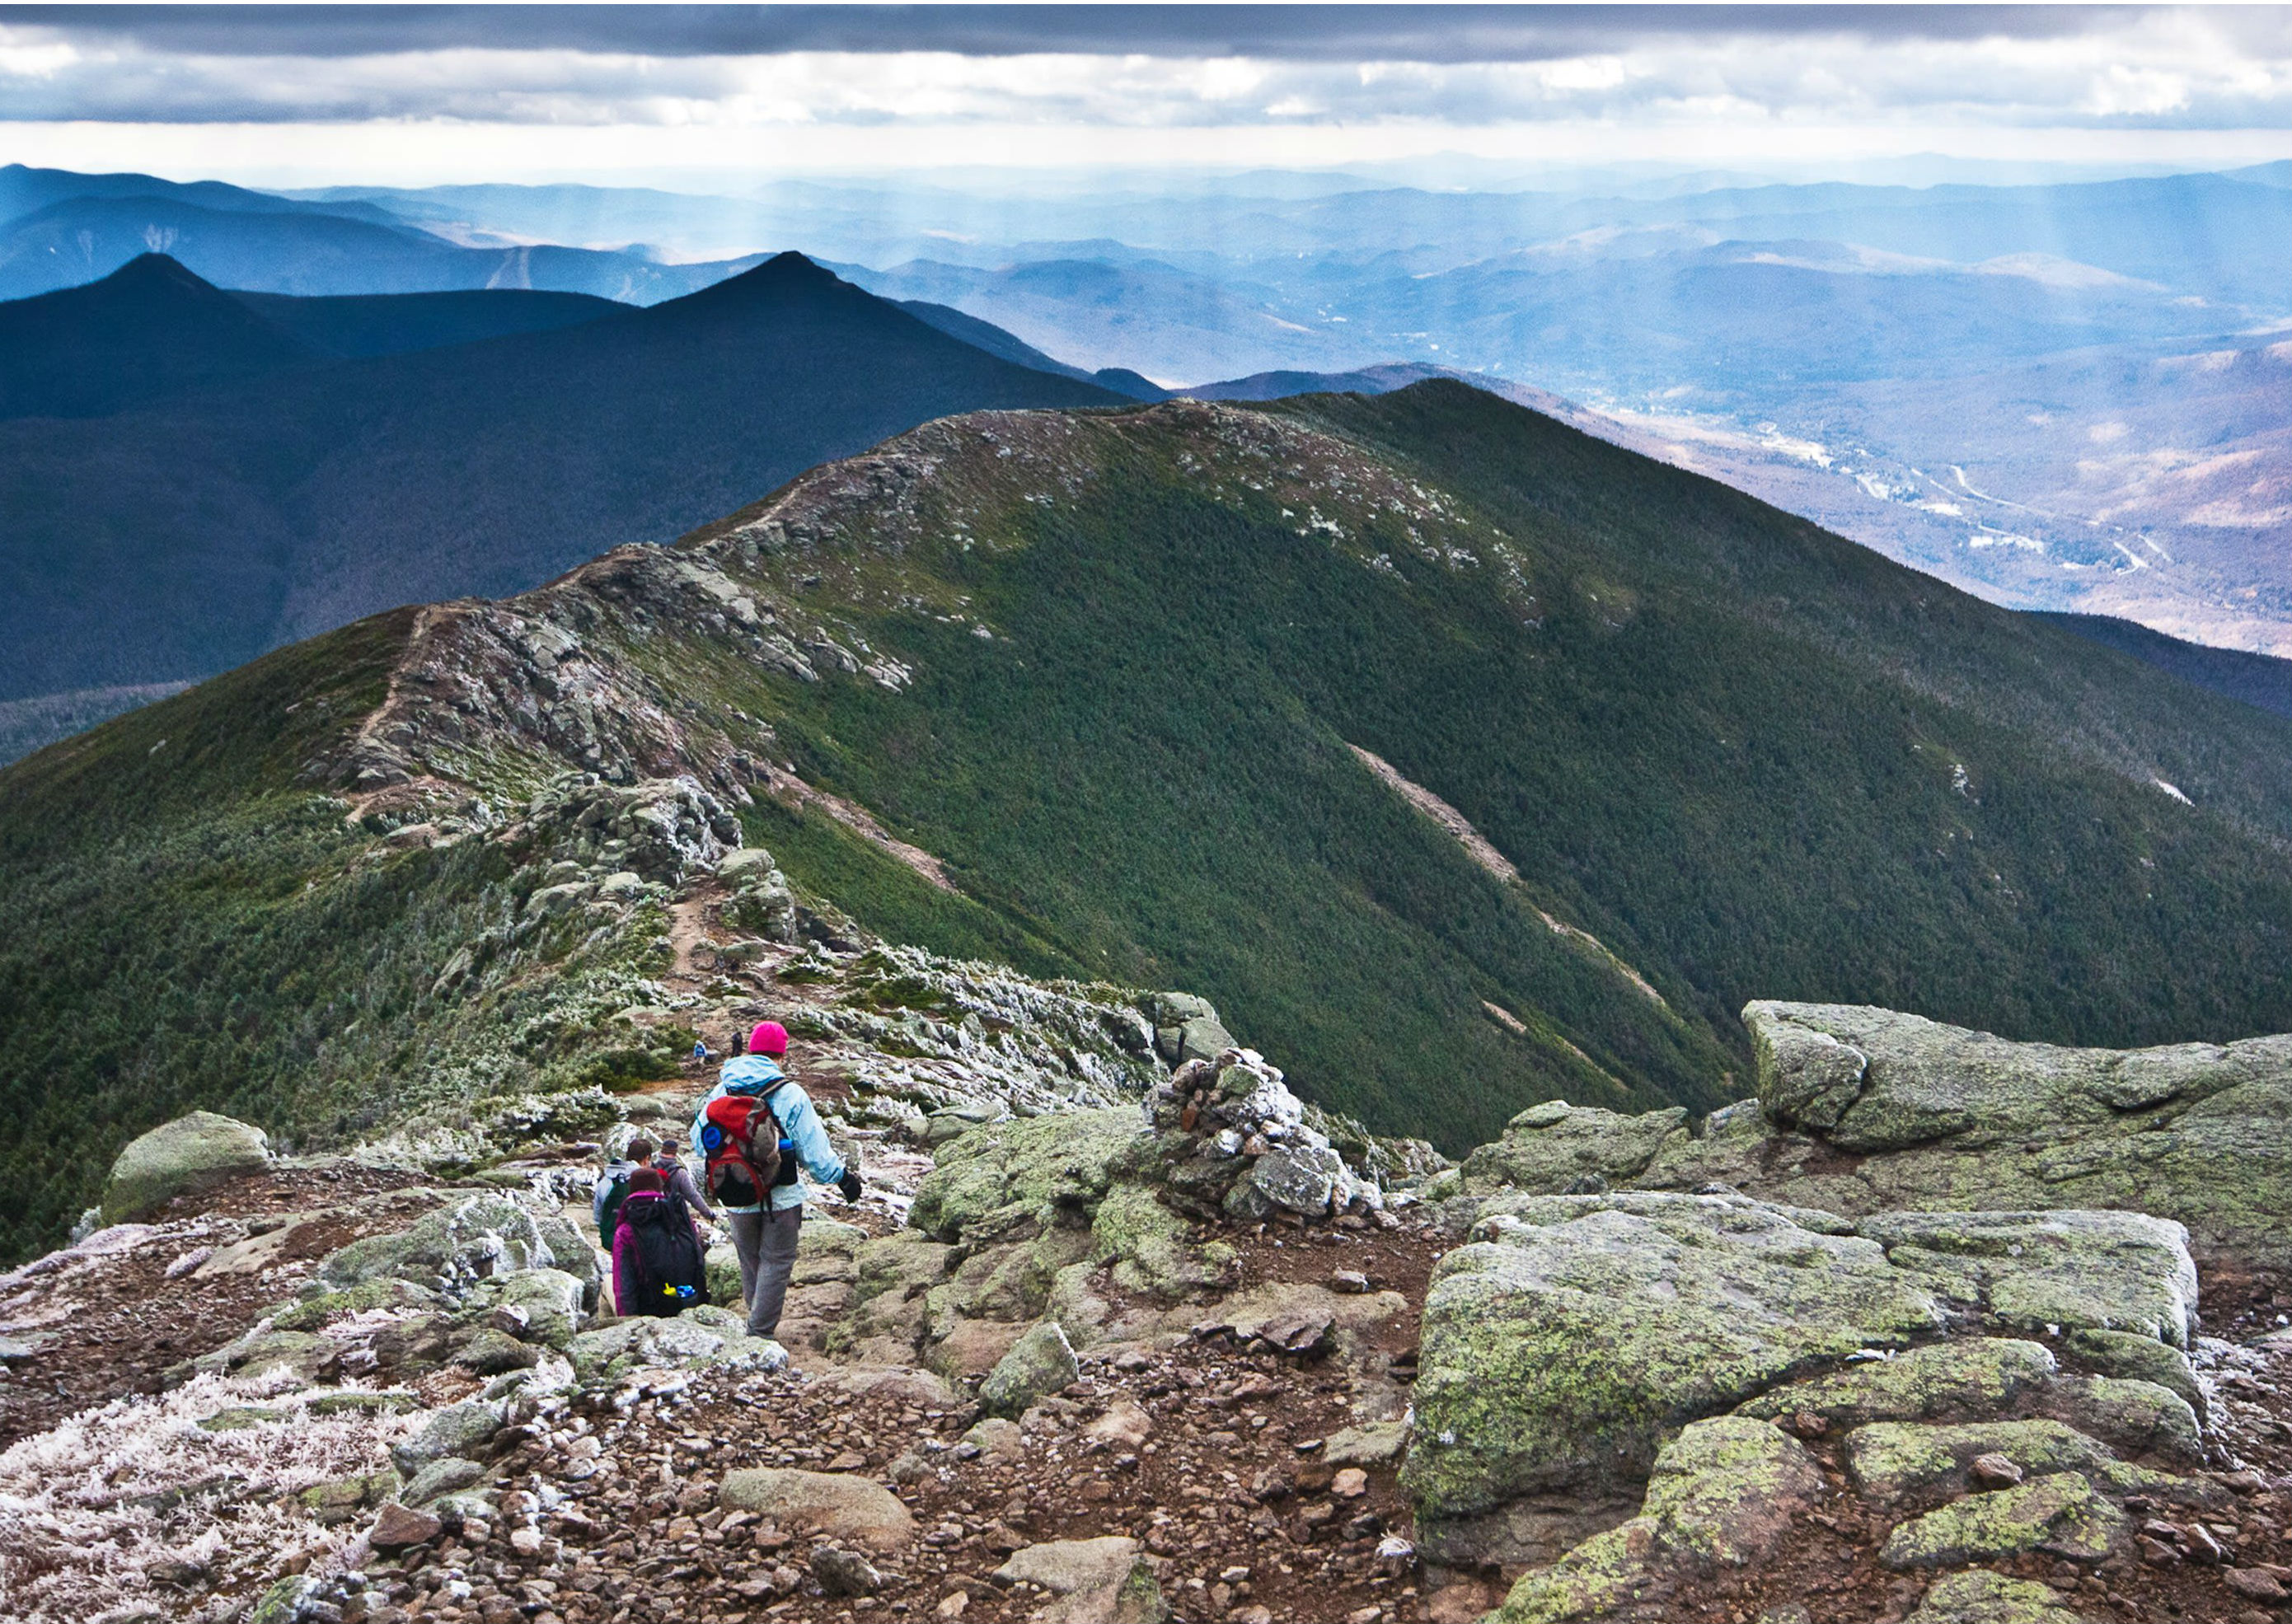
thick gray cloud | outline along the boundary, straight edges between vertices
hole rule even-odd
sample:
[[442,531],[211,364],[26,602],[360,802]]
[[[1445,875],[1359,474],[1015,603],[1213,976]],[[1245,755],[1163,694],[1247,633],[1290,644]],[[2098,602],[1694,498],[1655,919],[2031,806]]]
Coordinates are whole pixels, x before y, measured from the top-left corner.
[[450,49],[556,50],[666,56],[924,50],[985,56],[1044,53],[1245,56],[1291,60],[1537,61],[1659,40],[1838,37],[1876,40],[2054,39],[2123,22],[2129,8],[2069,6],[0,6],[0,23],[42,28],[69,38],[130,43],[147,52],[217,56],[343,56]]
[[[1402,151],[1544,151],[1544,131],[1575,130],[1574,153],[1725,160],[1735,151],[1832,152],[1838,130],[1862,132],[1856,151],[1922,152],[1938,132],[1958,132],[1957,150],[1991,154],[1965,131],[2246,132],[2264,145],[2292,127],[2292,9],[2223,7],[803,6],[0,7],[0,120],[54,133],[45,152],[78,154],[61,133],[150,125],[372,128],[375,145],[445,152],[447,130],[479,127],[553,139],[623,132],[658,165],[757,160],[889,164],[1019,161],[1351,162]],[[566,163],[599,163],[602,146],[562,138]],[[278,147],[316,151],[305,135]]]

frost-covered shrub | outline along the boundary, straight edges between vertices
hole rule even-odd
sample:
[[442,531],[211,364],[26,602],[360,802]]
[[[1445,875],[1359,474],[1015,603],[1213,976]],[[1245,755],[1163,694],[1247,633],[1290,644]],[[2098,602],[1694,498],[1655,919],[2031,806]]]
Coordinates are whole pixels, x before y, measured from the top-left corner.
[[[0,1596],[16,1624],[93,1624],[153,1612],[194,1624],[224,1618],[278,1575],[290,1557],[307,1554],[318,1572],[341,1565],[361,1530],[355,1524],[320,1526],[299,1494],[319,1484],[385,1468],[390,1449],[419,1418],[356,1408],[324,1413],[307,1409],[293,1379],[275,1374],[248,1379],[204,1375],[163,1395],[125,1397],[79,1413],[0,1452]],[[251,1423],[207,1431],[198,1422],[230,1409],[256,1413]]]

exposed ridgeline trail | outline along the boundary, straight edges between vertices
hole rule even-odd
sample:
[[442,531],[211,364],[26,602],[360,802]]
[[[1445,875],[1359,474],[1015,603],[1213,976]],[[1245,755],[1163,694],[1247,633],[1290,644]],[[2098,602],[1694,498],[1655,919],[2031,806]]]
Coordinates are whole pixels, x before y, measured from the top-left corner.
[[1622,1110],[1716,1106],[1743,1092],[1754,1057],[1734,1012],[1752,996],[1881,1002],[2021,1036],[2106,1044],[2233,1036],[2292,1025],[2291,724],[2202,693],[2103,647],[1981,605],[1720,486],[1645,461],[1458,384],[1430,383],[1380,398],[954,417],[815,471],[670,548],[624,547],[522,597],[400,610],[288,649],[32,758],[0,776],[0,886],[16,925],[0,948],[0,1152],[36,1170],[0,1196],[6,1243],[20,1252],[60,1238],[120,1143],[184,1108],[224,1108],[301,1144],[369,1134],[432,1106],[655,1076],[711,993],[659,991],[679,953],[676,900],[731,847],[769,849],[813,939],[905,943],[1085,983],[1187,989],[1255,1033],[1306,1097],[1459,1153],[1545,1097]]

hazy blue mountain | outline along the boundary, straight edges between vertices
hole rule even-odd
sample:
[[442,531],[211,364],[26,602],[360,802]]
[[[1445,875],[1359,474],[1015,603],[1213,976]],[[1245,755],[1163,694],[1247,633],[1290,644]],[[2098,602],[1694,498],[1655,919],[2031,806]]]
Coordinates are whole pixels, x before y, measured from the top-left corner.
[[1090,381],[1132,399],[1150,401],[1166,398],[1169,393],[1142,375],[1125,368],[1109,367],[1092,372],[1057,360],[1002,328],[950,307],[924,301],[896,301],[900,307],[932,326],[1005,359],[1055,374]]
[[20,297],[99,279],[142,253],[165,252],[216,285],[254,291],[312,295],[502,288],[577,292],[641,304],[681,295],[751,266],[763,256],[702,265],[661,265],[637,255],[561,246],[464,247],[393,220],[352,218],[298,205],[270,210],[214,206],[157,194],[65,197],[0,224],[0,297]]
[[852,279],[885,297],[944,303],[1001,326],[1030,345],[1086,369],[1118,366],[1161,379],[1213,378],[1294,366],[1328,370],[1385,359],[1374,335],[1316,320],[1312,309],[1238,274],[1224,280],[1155,260],[1061,258],[986,269],[937,261],[915,261],[879,272],[853,268]]
[[581,295],[507,291],[319,298],[233,293],[214,287],[165,254],[144,254],[98,282],[0,305],[0,417],[101,415],[193,390],[355,358],[408,352],[512,334],[574,326],[625,307]]
[[220,181],[178,182],[133,172],[94,174],[12,164],[0,166],[0,221],[12,220],[66,200],[81,199],[160,198],[185,203],[210,210],[254,213],[325,214],[387,222],[392,216],[369,204],[351,201],[340,205],[319,205]]
[[850,453],[929,418],[974,407],[1113,404],[1122,398],[1087,382],[1020,367],[948,336],[792,253],[689,297],[550,331],[272,374],[96,420],[20,418],[0,430],[0,699],[194,678],[282,642],[401,602],[517,591],[619,542],[669,539],[826,458]]
[[0,304],[0,417],[98,415],[198,385],[273,373],[319,360],[324,353],[162,255],[146,253],[97,283]]

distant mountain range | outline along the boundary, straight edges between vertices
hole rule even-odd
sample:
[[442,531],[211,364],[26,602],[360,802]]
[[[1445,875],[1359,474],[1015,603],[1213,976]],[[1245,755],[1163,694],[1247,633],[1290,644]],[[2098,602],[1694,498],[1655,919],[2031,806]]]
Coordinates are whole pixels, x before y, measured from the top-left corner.
[[295,638],[397,603],[526,588],[617,541],[669,538],[798,471],[935,416],[979,407],[1119,403],[1122,395],[989,356],[791,253],[687,297],[646,309],[533,293],[295,301],[226,295],[168,259],[140,259],[99,285],[0,310],[0,332],[25,341],[0,356],[0,700],[196,678]]
[[99,279],[144,253],[165,252],[209,281],[235,289],[301,295],[351,294],[501,288],[585,293],[628,302],[648,303],[696,291],[762,261],[761,252],[711,263],[667,265],[633,253],[542,244],[470,247],[437,236],[368,203],[305,204],[217,182],[181,184],[134,174],[88,176],[12,165],[0,168],[0,299],[20,298]]

